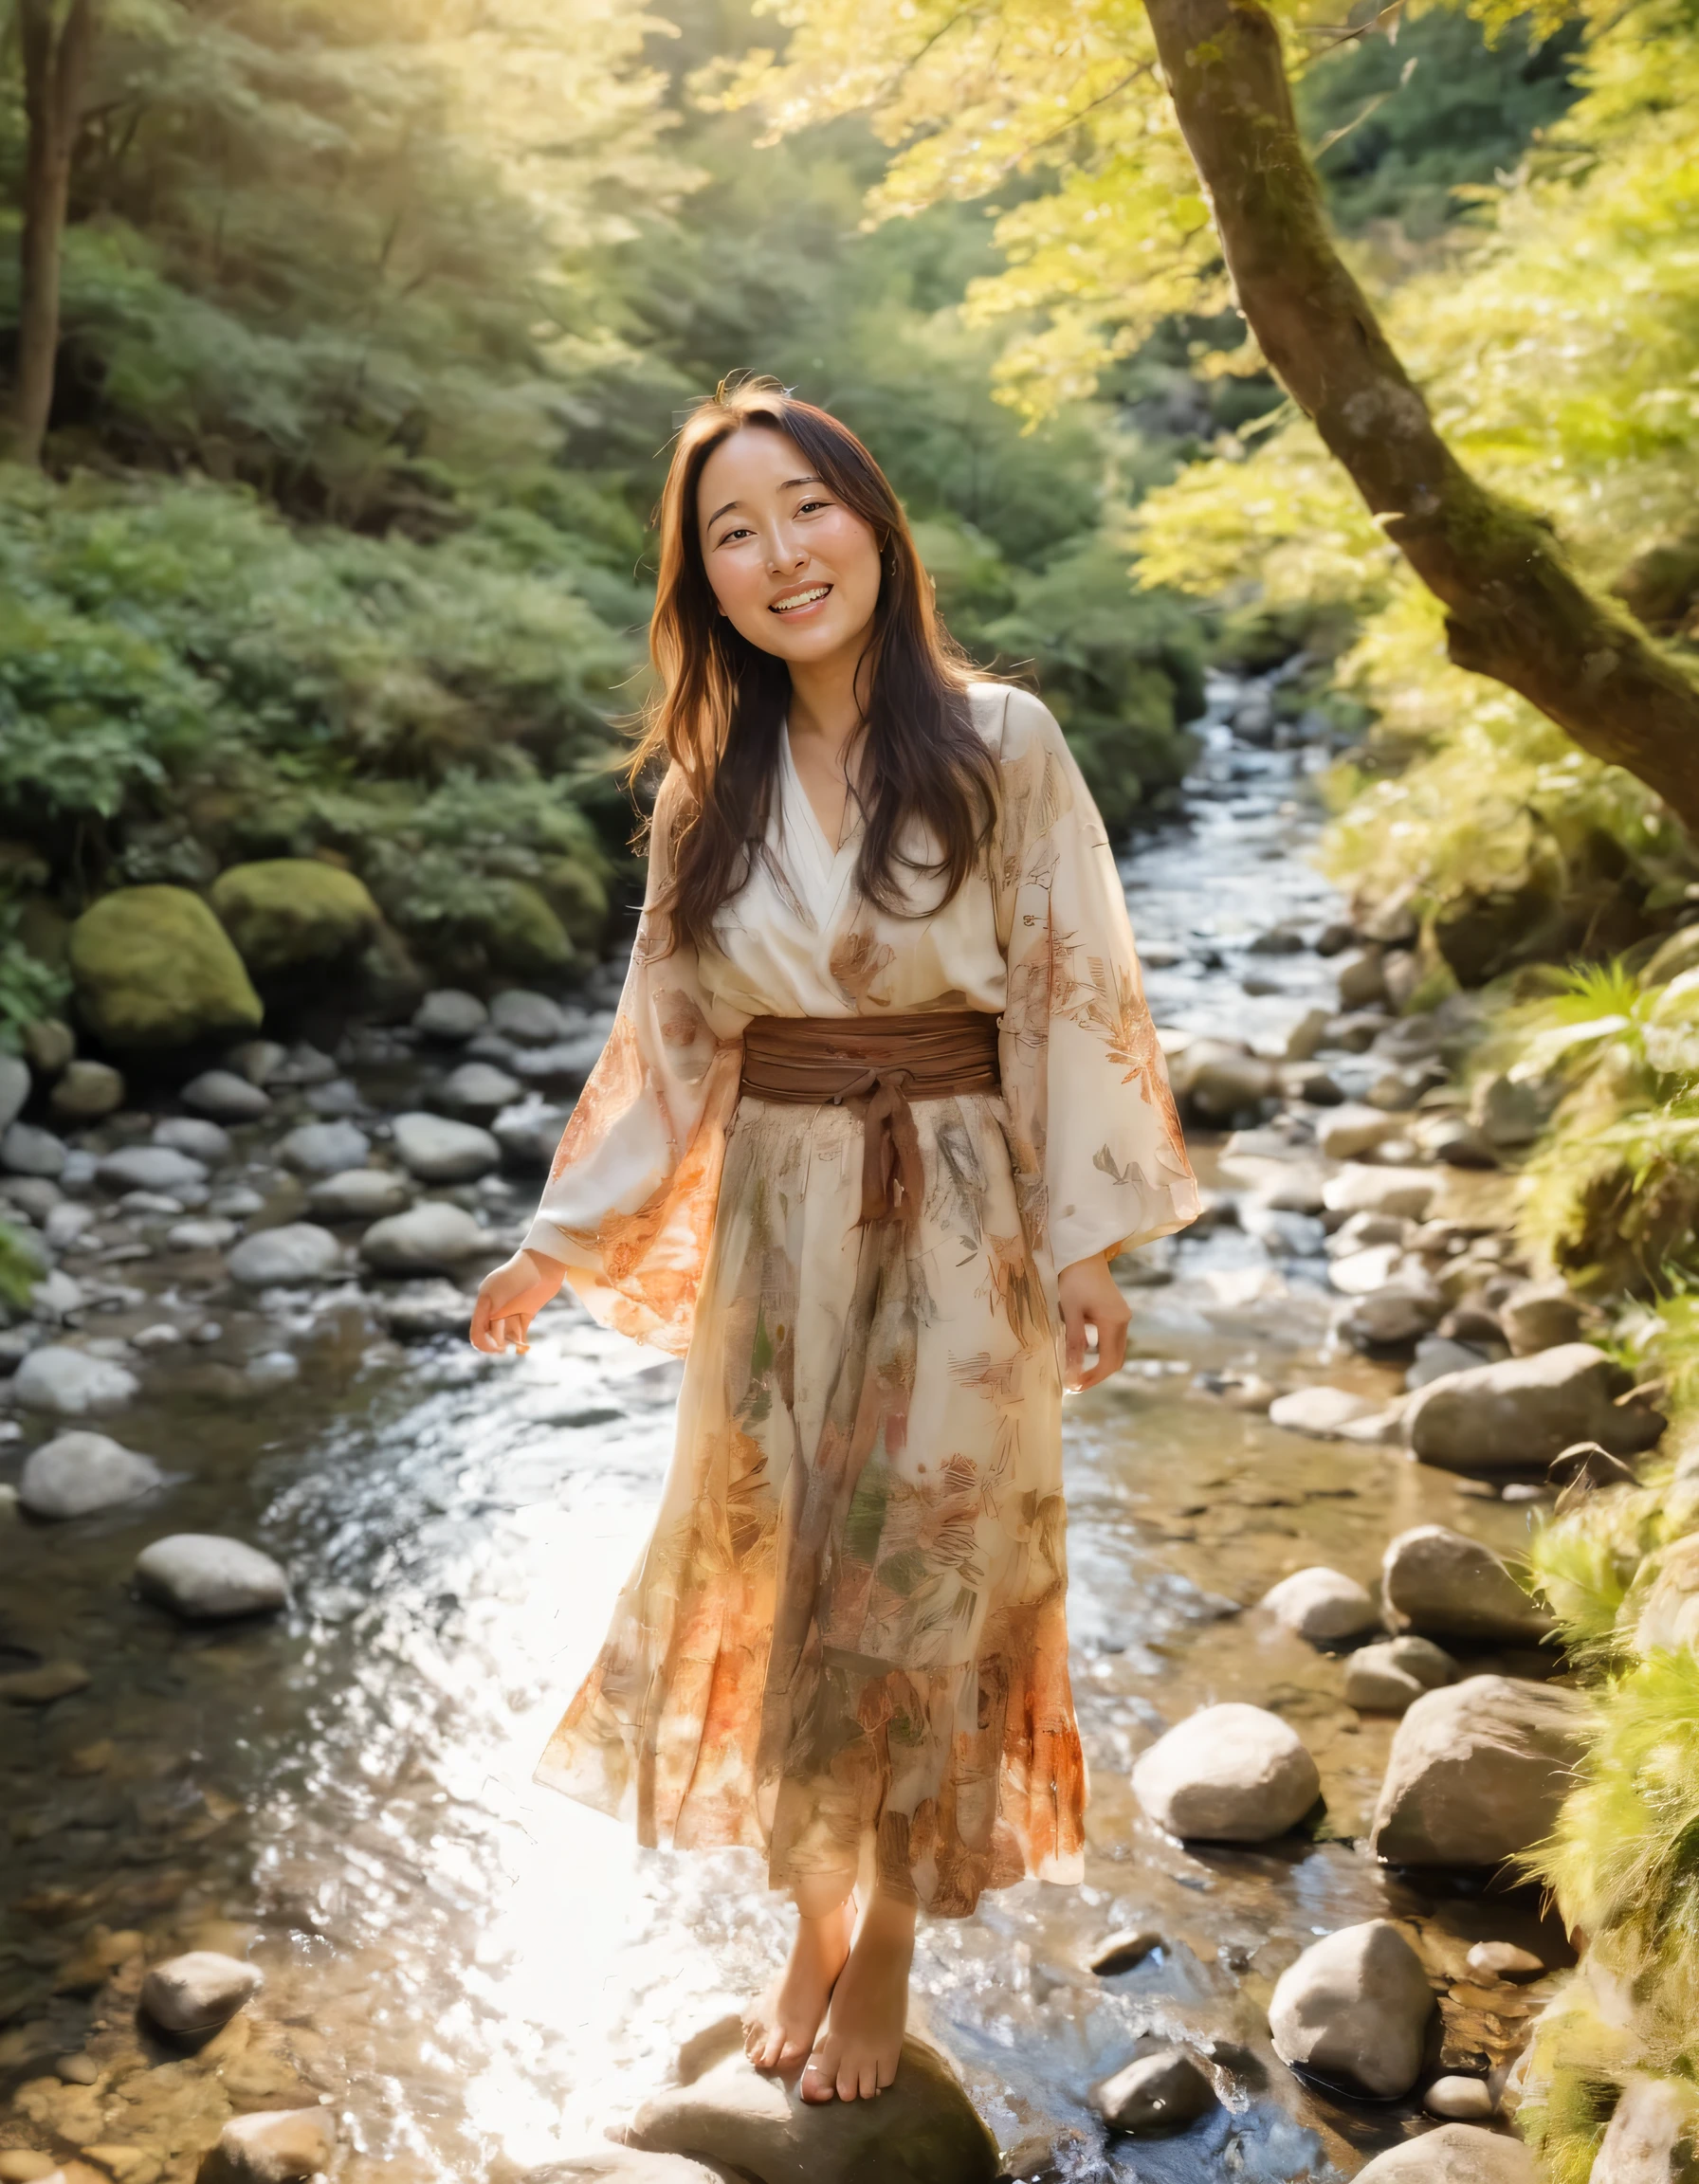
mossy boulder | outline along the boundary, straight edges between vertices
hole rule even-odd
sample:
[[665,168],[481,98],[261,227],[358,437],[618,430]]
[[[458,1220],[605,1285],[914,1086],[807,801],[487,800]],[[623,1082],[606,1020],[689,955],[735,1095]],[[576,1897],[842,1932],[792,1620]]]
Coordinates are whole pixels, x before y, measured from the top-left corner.
[[265,1013],[239,953],[207,902],[188,889],[160,884],[118,889],[95,901],[71,926],[67,954],[80,1014],[102,1043],[119,1049],[169,1047],[256,1029]]
[[362,882],[352,873],[315,858],[280,858],[236,864],[222,872],[210,889],[210,904],[252,974],[265,976],[351,956],[368,946],[380,927],[379,910]]

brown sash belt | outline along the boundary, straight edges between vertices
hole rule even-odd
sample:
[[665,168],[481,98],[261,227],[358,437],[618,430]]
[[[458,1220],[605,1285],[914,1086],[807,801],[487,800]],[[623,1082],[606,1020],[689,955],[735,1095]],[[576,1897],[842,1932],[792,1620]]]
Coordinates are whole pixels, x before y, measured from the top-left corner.
[[757,1017],[746,1026],[740,1092],[757,1100],[813,1104],[865,1099],[861,1223],[896,1218],[911,1228],[918,1219],[924,1188],[918,1134],[910,1104],[913,1100],[1000,1091],[997,1017],[981,1010],[952,1010],[866,1019]]

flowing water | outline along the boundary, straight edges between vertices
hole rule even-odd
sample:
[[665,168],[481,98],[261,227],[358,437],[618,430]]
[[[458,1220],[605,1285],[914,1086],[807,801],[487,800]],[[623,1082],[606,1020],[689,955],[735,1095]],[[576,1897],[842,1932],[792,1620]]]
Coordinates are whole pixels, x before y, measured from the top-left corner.
[[[594,2139],[668,2076],[682,2045],[732,2011],[782,1951],[786,1923],[750,1856],[638,1853],[619,1827],[530,1785],[534,1756],[599,1641],[616,1588],[643,1540],[667,1455],[677,1373],[563,1307],[541,1321],[529,1356],[491,1361],[451,1338],[402,1347],[378,1332],[352,1291],[268,1296],[257,1307],[138,1257],[96,1335],[217,1317],[217,1338],[157,1352],[117,1431],[174,1474],[148,1502],[55,1527],[0,1511],[0,1667],[70,1657],[90,1671],[85,1690],[1,1720],[7,1905],[0,1927],[0,2147],[101,2143],[121,2184],[190,2175],[209,2105],[326,2095],[339,2113],[349,2178],[503,2177]],[[1434,1519],[1512,1548],[1527,1515],[1388,1449],[1307,1442],[1226,1406],[1205,1376],[1248,1372],[1394,1392],[1394,1370],[1332,1351],[1319,1223],[1268,1239],[1223,1221],[1151,1255],[1127,1372],[1067,1410],[1075,1688],[1093,1778],[1087,1885],[988,1896],[972,1920],[923,1922],[915,1975],[925,2025],[954,2052],[1016,2176],[1160,2179],[1343,2177],[1414,2124],[1408,2104],[1349,2106],[1302,2088],[1269,2054],[1265,2008],[1275,1976],[1317,1934],[1384,1910],[1416,1920],[1436,1962],[1481,1938],[1530,1938],[1536,1909],[1515,1898],[1416,1895],[1360,1846],[1393,1726],[1343,1706],[1341,1664],[1282,1632],[1252,1604],[1285,1572],[1322,1561],[1369,1580],[1392,1533]],[[1183,819],[1131,850],[1124,864],[1159,1023],[1248,1038],[1271,1050],[1333,980],[1314,953],[1247,956],[1253,936],[1286,920],[1313,933],[1338,907],[1307,859],[1319,824],[1312,750],[1250,747],[1225,725],[1243,689],[1216,683]],[[1148,1829],[1128,1792],[1129,1762],[1164,1724],[1228,1697],[1273,1706],[1300,1728],[1324,1777],[1325,1823],[1258,1850],[1185,1849]],[[150,1538],[188,1530],[228,1532],[265,1547],[291,1570],[293,1605],[268,1623],[186,1630],[130,1593],[128,1566]],[[215,2043],[218,2084],[151,2045],[131,2019],[137,1935],[155,1956],[167,1943],[247,1947],[267,1976],[263,2004]],[[1142,2048],[1179,2034],[1215,2053],[1237,2090],[1212,2121],[1174,2141],[1105,2142],[1088,2090]],[[1163,1944],[1132,1973],[1099,1979],[1087,1967],[1102,1937],[1129,1923],[1158,1929]],[[85,2051],[102,2073],[94,2088],[52,2077],[54,2055]],[[0,1453],[1,1480],[47,1429],[29,1419]],[[481,1194],[509,1230],[531,1195]],[[1213,1185],[1218,1146],[1200,1136],[1196,1157]]]

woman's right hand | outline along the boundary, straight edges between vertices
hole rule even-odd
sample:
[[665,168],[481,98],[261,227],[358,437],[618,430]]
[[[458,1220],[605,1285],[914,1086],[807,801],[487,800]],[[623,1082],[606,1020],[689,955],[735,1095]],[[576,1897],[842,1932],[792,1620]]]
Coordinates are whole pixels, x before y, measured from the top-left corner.
[[506,1262],[490,1271],[480,1286],[468,1336],[473,1347],[490,1355],[503,1354],[510,1346],[522,1353],[528,1348],[529,1324],[536,1313],[560,1291],[567,1271],[565,1264],[522,1247]]

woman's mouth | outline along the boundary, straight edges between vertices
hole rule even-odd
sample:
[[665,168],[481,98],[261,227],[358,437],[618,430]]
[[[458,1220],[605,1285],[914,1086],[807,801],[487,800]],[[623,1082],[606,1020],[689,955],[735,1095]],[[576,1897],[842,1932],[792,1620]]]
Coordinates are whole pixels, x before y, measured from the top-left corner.
[[805,614],[825,600],[832,587],[823,583],[803,587],[770,603],[769,611],[787,616]]

